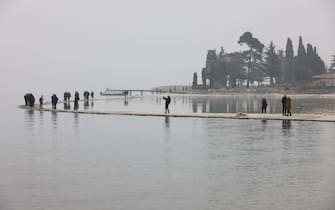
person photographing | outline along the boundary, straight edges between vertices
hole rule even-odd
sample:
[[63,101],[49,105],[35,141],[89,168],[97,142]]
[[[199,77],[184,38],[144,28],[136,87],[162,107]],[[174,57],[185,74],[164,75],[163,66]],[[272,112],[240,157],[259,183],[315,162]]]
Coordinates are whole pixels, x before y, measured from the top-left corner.
[[170,96],[164,97],[163,95],[163,99],[165,100],[165,114],[169,113],[169,104],[171,103],[171,99]]

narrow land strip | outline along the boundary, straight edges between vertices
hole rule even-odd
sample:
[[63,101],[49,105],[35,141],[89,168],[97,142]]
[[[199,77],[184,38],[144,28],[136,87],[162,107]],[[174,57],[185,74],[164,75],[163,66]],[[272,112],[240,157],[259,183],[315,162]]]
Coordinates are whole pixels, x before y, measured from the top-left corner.
[[295,114],[292,116],[283,116],[280,114],[266,114],[244,113],[198,113],[182,112],[166,114],[162,113],[152,112],[144,112],[122,111],[102,111],[80,110],[66,110],[58,109],[42,108],[38,106],[32,107],[28,107],[20,104],[19,108],[24,109],[39,111],[61,112],[68,113],[92,114],[99,115],[121,115],[138,116],[142,116],[165,117],[167,116],[172,117],[180,117],[203,118],[212,118],[235,119],[248,119],[271,120],[282,120],[303,121],[307,121],[330,122],[335,122],[335,115],[329,114]]

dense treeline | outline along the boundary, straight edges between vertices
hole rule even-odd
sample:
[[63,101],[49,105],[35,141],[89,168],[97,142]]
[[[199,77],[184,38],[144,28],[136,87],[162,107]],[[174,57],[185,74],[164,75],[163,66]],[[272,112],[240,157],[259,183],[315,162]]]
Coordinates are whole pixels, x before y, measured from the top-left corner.
[[[293,48],[292,40],[288,37],[285,51],[277,49],[272,41],[267,47],[249,32],[245,32],[242,36],[239,37],[238,44],[246,46],[249,49],[241,52],[225,53],[222,46],[218,55],[215,50],[208,50],[206,60],[206,65],[202,70],[201,74],[202,80],[202,84],[198,85],[198,77],[197,73],[193,73],[193,88],[220,88],[227,87],[248,86],[255,83],[261,86],[267,78],[270,85],[301,85],[311,80],[313,75],[319,75],[327,72],[324,63],[318,54],[316,47],[309,43],[305,46],[301,37],[299,37],[299,43],[296,55]],[[335,69],[335,54],[332,65]]]

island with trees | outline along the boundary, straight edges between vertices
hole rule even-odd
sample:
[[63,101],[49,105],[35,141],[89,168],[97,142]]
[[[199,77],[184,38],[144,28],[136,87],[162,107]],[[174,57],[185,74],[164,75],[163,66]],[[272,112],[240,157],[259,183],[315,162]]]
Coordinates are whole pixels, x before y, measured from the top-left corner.
[[309,43],[305,47],[301,35],[299,38],[298,50],[295,52],[293,48],[292,40],[288,37],[285,50],[278,50],[273,42],[266,46],[250,32],[246,32],[238,38],[237,44],[247,47],[247,50],[229,53],[225,52],[223,46],[218,54],[215,50],[208,50],[205,65],[202,69],[201,74],[201,84],[198,80],[198,73],[194,71],[193,76],[192,87],[193,91],[199,90],[199,91],[236,89],[240,88],[249,88],[253,87],[259,89],[271,88],[282,89],[292,89],[302,91],[314,90],[319,88],[335,90],[335,86],[330,85],[319,78],[326,78],[335,82],[335,56],[334,54],[329,69],[327,69],[325,63],[318,54],[317,47]]

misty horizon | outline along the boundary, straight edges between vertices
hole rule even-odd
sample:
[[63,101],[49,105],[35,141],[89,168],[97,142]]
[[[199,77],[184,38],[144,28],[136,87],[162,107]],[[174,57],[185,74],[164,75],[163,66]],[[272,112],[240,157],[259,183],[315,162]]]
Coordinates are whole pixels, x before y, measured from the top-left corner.
[[223,1],[198,2],[188,1],[159,2],[150,0],[139,2],[126,1],[120,2],[97,1],[93,2],[70,1],[18,1],[2,1],[0,20],[0,54],[2,58],[0,62],[1,71],[5,74],[1,82],[6,88],[15,82],[17,91],[34,90],[41,88],[60,89],[78,88],[99,89],[107,87],[116,88],[149,88],[161,85],[189,85],[192,81],[192,72],[200,72],[205,63],[207,50],[224,48],[227,53],[246,49],[237,43],[239,36],[246,31],[251,32],[267,47],[272,40],[277,49],[284,49],[288,36],[292,40],[295,54],[298,46],[298,37],[302,36],[304,44],[310,43],[317,48],[319,54],[328,67],[335,50],[335,29],[332,22],[335,18],[331,10],[335,5],[331,0],[290,1],[272,2],[261,0],[250,2],[237,1],[233,2]]

